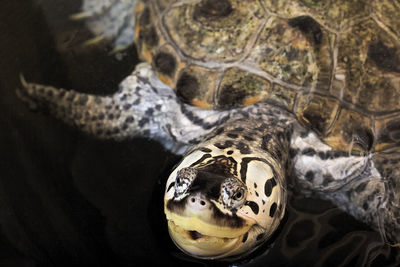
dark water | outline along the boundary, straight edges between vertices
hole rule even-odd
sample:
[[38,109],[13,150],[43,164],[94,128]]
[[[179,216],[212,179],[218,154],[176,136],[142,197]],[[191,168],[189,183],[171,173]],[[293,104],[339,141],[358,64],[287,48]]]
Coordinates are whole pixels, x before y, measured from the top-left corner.
[[[173,166],[180,158],[167,152],[157,143],[143,139],[134,139],[122,142],[100,141],[81,134],[46,114],[32,112],[15,97],[15,88],[19,86],[19,72],[23,73],[27,80],[87,92],[102,94],[114,92],[120,80],[132,71],[137,60],[134,47],[125,51],[120,61],[110,54],[107,46],[95,48],[83,48],[80,44],[90,36],[81,23],[68,21],[68,15],[78,11],[79,1],[48,0],[40,7],[33,1],[4,1],[0,2],[0,266],[137,266],[141,262],[161,266],[209,266],[230,264],[193,260],[183,255],[170,241],[162,211],[162,198],[166,177]],[[294,199],[291,203],[285,222],[271,243],[267,244],[248,258],[230,265],[257,266],[360,266],[364,265],[381,266],[396,265],[396,251],[380,241],[380,236],[327,202],[311,199]]]

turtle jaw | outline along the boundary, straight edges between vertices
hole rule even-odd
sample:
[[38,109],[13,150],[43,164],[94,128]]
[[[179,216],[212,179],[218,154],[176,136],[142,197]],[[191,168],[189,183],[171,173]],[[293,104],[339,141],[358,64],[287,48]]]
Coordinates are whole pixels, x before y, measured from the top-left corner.
[[168,220],[168,228],[170,236],[173,241],[177,247],[187,254],[196,258],[207,259],[215,259],[224,258],[233,254],[240,247],[241,241],[243,238],[243,234],[236,237],[231,238],[227,237],[220,237],[209,235],[205,235],[195,230],[187,230],[180,226],[176,224],[172,220]]
[[183,210],[173,209],[169,209],[167,203],[164,210],[168,224],[168,228],[169,234],[175,245],[185,253],[193,257],[203,259],[217,259],[226,258],[240,254],[246,249],[242,241],[247,234],[258,224],[250,218],[245,218],[240,227],[236,227],[228,226],[227,219],[215,220],[214,214],[208,209],[201,212],[195,211],[188,207]]

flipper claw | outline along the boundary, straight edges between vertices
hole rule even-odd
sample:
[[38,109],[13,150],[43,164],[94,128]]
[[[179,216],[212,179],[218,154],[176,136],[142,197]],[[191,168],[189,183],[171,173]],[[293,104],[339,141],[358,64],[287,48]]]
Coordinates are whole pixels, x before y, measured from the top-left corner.
[[103,35],[102,35],[95,37],[84,42],[83,44],[84,46],[88,46],[95,45],[107,39],[107,37]]
[[21,73],[20,72],[19,77],[20,81],[23,87],[27,88],[28,86],[28,84],[23,74]]
[[31,89],[29,84],[22,73],[20,73],[19,76],[20,82],[22,86],[22,89],[21,87],[17,87],[15,92],[18,98],[25,102],[29,109],[32,110],[36,110],[38,109],[38,105],[30,96],[29,90]]
[[79,12],[81,13],[77,13],[70,16],[70,19],[73,20],[80,20],[88,18],[92,16],[93,15],[89,12]]
[[122,51],[126,50],[129,46],[117,45],[119,46],[115,46],[111,52],[108,54],[114,55]]

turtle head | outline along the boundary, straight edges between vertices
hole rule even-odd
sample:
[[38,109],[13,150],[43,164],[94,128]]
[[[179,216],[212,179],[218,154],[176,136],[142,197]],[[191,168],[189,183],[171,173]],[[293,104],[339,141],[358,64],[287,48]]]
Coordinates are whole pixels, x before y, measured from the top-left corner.
[[[164,211],[166,215],[170,235],[175,244],[185,253],[194,257],[205,259],[238,258],[248,254],[266,241],[278,226],[284,212],[284,200],[283,190],[272,184],[270,189],[269,196],[265,196],[265,187],[269,179],[274,179],[270,165],[260,161],[256,161],[251,164],[247,162],[245,167],[239,167],[244,160],[240,158],[236,160],[232,157],[227,157],[223,155],[216,155],[195,151],[186,156],[171,174],[168,180],[164,200]],[[238,172],[238,168],[244,168],[245,171]],[[248,179],[243,179],[239,174],[243,175]]]

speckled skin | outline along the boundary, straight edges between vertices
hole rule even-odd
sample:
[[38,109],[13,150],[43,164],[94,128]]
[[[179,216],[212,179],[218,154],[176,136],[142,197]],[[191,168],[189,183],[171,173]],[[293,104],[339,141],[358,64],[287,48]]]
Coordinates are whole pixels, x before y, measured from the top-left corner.
[[160,141],[168,149],[177,153],[182,154],[190,144],[198,143],[204,135],[209,132],[216,126],[227,120],[232,112],[220,112],[212,110],[200,110],[177,101],[176,96],[173,91],[158,80],[148,64],[141,63],[137,66],[135,71],[120,84],[120,89],[112,96],[99,96],[87,94],[56,88],[49,86],[45,87],[35,84],[26,84],[26,90],[19,92],[21,97],[28,101],[32,108],[39,108],[43,104],[54,116],[63,120],[70,125],[75,125],[83,131],[99,138],[120,140],[134,136],[145,136]]
[[[266,103],[261,103],[227,111],[217,111],[200,109],[180,102],[172,90],[160,82],[148,64],[142,63],[137,66],[136,70],[121,83],[120,90],[111,96],[95,96],[57,88],[30,83],[17,92],[32,107],[48,109],[53,115],[91,135],[101,138],[118,140],[135,136],[143,136],[158,140],[167,148],[178,154],[209,147],[222,153],[234,153],[244,156],[248,153],[258,153],[258,157],[277,162],[275,170],[287,179],[292,174],[296,177],[297,189],[300,193],[311,194],[330,200],[360,220],[369,224],[379,231],[388,242],[397,243],[400,239],[398,216],[400,211],[399,179],[400,155],[398,148],[358,156],[335,150],[321,141],[316,134],[302,127],[291,113],[279,107]],[[277,150],[275,141],[278,136],[285,137],[283,147]],[[260,122],[265,129],[257,133],[257,126]],[[273,140],[271,148],[266,145],[265,140]],[[286,188],[286,180],[281,184]],[[291,155],[286,163],[287,154]],[[261,178],[260,183],[267,182]],[[240,133],[233,129],[241,129]],[[263,191],[264,186],[258,188]]]
[[[239,222],[243,221],[253,226],[241,237],[237,246],[228,252],[213,255],[213,258],[230,257],[239,255],[243,256],[249,253],[265,242],[276,230],[285,213],[287,197],[286,178],[290,173],[288,154],[281,151],[288,151],[291,137],[294,118],[285,111],[270,105],[260,105],[237,110],[225,123],[219,125],[198,144],[187,151],[183,160],[172,173],[167,182],[165,199],[166,207],[169,211],[178,213],[183,202],[173,189],[176,184],[179,170],[186,167],[212,174],[216,182],[215,188],[220,186],[219,194],[214,195],[209,187],[200,190],[195,187],[196,180],[189,184],[189,189],[192,183],[193,190],[188,192],[188,197],[200,193],[213,203],[225,216],[219,219],[216,223],[220,225],[225,225],[225,217],[236,218]],[[235,193],[242,188],[240,195],[246,197],[239,205],[235,205]],[[218,183],[217,174],[228,178]],[[196,238],[197,243],[203,241]],[[241,183],[234,183],[237,179]],[[226,182],[229,186],[227,190]],[[227,195],[227,191],[232,193]]]
[[138,0],[84,0],[82,3],[82,12],[71,16],[71,19],[76,20],[85,19],[88,27],[93,32],[96,37],[93,39],[86,42],[87,45],[95,44],[100,41],[112,39],[113,43],[114,51],[124,49],[131,44],[134,36],[135,20],[134,15],[132,11],[137,4]]
[[[135,72],[123,81],[118,92],[111,96],[100,97],[46,86],[25,83],[19,95],[31,105],[43,107],[62,120],[100,138],[124,139],[133,136],[146,136],[159,141],[167,148],[176,153],[186,153],[186,159],[196,150],[206,155],[213,151],[211,156],[231,153],[237,158],[244,158],[247,154],[255,155],[252,160],[264,159],[278,175],[280,192],[285,192],[287,177],[296,177],[297,189],[300,193],[313,194],[332,201],[357,218],[371,225],[382,234],[383,239],[392,243],[400,243],[400,187],[400,157],[398,142],[398,82],[399,76],[396,63],[398,59],[398,25],[388,17],[397,5],[387,0],[381,4],[371,1],[374,12],[352,10],[361,16],[355,16],[340,9],[335,14],[333,7],[320,6],[312,1],[299,1],[283,9],[285,1],[271,1],[263,4],[275,3],[270,11],[280,8],[269,14],[275,26],[295,39],[278,38],[265,40],[276,42],[294,42],[304,48],[304,53],[311,53],[318,64],[318,73],[312,66],[310,75],[305,71],[299,71],[305,75],[299,80],[301,87],[294,86],[299,75],[285,76],[280,67],[287,62],[303,67],[311,63],[287,61],[287,53],[276,54],[274,60],[264,64],[272,76],[264,76],[259,73],[249,74],[235,83],[239,89],[255,88],[268,77],[266,98],[254,105],[219,111],[201,109],[182,103],[173,91],[157,79],[152,67],[145,63],[139,64]],[[243,69],[227,68],[222,79],[209,65],[193,64],[185,69],[210,86],[229,84]],[[318,47],[318,58],[305,33],[298,29],[305,22],[312,29],[318,21],[326,46]],[[261,207],[270,212],[272,206],[264,207],[262,196],[258,201],[249,198],[244,206],[256,218]],[[268,234],[258,238],[248,233],[242,246],[248,252],[267,238]],[[228,164],[227,168],[236,179],[247,180],[241,171],[243,163],[233,167]],[[248,191],[254,190],[251,195],[261,196],[266,187],[256,187],[252,184],[246,184]],[[377,58],[382,51],[389,54],[392,61],[381,66]],[[319,12],[326,12],[328,18],[336,16],[341,23],[323,22]],[[164,54],[176,53],[177,47],[159,46]],[[206,157],[195,166],[201,168],[209,163],[210,158]],[[168,1],[157,1],[158,8],[165,10]],[[150,59],[157,56],[150,56],[139,43],[139,51]],[[285,198],[284,194],[279,197],[282,204],[279,215],[283,213]],[[259,177],[258,183],[266,185],[269,177]],[[167,183],[166,193],[170,192],[174,176]],[[363,93],[369,93],[371,101],[364,103],[361,96],[368,97]],[[323,75],[326,67],[332,68],[328,76]],[[379,27],[377,40],[371,35]],[[356,92],[350,86],[358,81]],[[161,80],[171,82],[162,73]],[[369,88],[374,85],[377,89],[374,94]],[[219,209],[223,210],[226,204],[221,202]],[[233,212],[225,211],[227,216],[234,216]],[[311,81],[309,90],[305,86],[307,81]],[[124,5],[125,1],[116,1],[118,5]],[[350,38],[341,39],[346,33]],[[193,82],[190,78],[186,77],[186,81]],[[305,21],[303,15],[310,16]],[[387,24],[394,25],[389,30]],[[345,57],[338,57],[343,52]],[[348,41],[356,42],[350,45]]]

